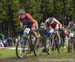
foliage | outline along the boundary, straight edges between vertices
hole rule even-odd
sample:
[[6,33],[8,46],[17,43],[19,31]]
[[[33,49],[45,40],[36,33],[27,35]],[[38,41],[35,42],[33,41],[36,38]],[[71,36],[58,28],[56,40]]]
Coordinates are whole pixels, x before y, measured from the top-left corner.
[[[73,0],[0,0],[0,23],[4,23],[4,22],[9,26],[7,28],[5,27],[4,28],[6,30],[10,32],[10,33],[15,32],[13,33],[18,32],[19,28],[19,25],[17,17],[18,19],[18,12],[21,7],[24,6],[26,11],[27,12],[31,13],[31,14],[33,17],[34,18],[39,22],[45,21],[48,17],[54,16],[55,17],[61,22],[61,17],[66,15],[70,17],[75,18],[75,1]],[[7,25],[4,24],[0,24],[0,26],[5,26]],[[0,29],[1,32],[3,28],[2,27]]]

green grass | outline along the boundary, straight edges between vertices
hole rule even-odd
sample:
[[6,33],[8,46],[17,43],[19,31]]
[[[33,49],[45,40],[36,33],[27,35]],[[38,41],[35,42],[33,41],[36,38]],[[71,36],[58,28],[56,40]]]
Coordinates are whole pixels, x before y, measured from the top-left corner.
[[[39,56],[35,57],[34,55],[28,55],[28,57],[29,58],[25,59],[31,62],[35,62],[38,61],[39,62],[40,60],[44,62],[44,60],[50,60],[53,59],[51,60],[56,59],[56,60],[59,59],[63,59],[61,60],[66,59],[66,61],[63,61],[64,62],[69,62],[68,60],[73,59],[75,62],[74,58],[75,60],[75,52],[71,53],[67,53],[67,49],[63,49],[65,50],[63,52],[62,49],[59,55],[56,50],[55,52],[50,51],[50,55],[46,55],[46,54]],[[4,50],[0,50],[0,59],[15,58],[16,58],[15,50],[8,50],[4,49],[6,50],[2,49]],[[60,61],[58,62],[62,62],[62,61]],[[73,62],[71,60],[70,62]],[[23,58],[23,60],[24,60],[24,59]],[[46,61],[46,62],[47,62],[48,61]],[[50,62],[51,61],[49,61],[49,62]]]
[[14,50],[10,50],[2,49],[4,50],[0,50],[0,59],[7,58],[17,57],[16,56],[15,51]]

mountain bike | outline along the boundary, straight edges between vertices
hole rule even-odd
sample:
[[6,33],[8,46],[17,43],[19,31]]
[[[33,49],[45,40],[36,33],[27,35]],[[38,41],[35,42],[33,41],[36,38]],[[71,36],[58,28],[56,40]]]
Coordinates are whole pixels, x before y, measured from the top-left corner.
[[[24,57],[29,53],[33,52],[34,54],[34,56],[40,55],[42,53],[47,53],[49,56],[49,53],[46,47],[47,46],[46,39],[46,35],[45,37],[44,32],[41,31],[44,31],[39,29],[35,30],[31,30],[30,28],[25,28],[24,30],[24,34],[22,35],[20,39],[18,39],[16,46],[16,54],[18,58],[23,58]],[[40,37],[39,36],[39,41],[37,43],[37,40],[35,36],[34,36],[32,32],[34,31],[39,31]],[[38,44],[38,45],[37,46],[37,44]]]
[[24,30],[23,34],[20,39],[18,39],[16,46],[16,54],[18,58],[22,58],[26,56],[28,54],[32,52],[34,53],[34,56],[36,56],[35,50],[34,46],[35,48],[36,39],[33,43],[32,41],[32,37],[34,37],[34,36],[31,29],[26,27],[25,29],[24,27]]
[[69,37],[68,44],[68,53],[71,52],[75,51],[75,37],[73,32],[71,32]]
[[[39,40],[39,42],[37,46],[35,46],[35,51],[37,55],[40,55],[45,54],[49,55],[49,51],[47,46],[49,45],[48,40],[47,42],[48,37],[47,32],[45,29],[40,29],[38,30],[40,35]],[[36,44],[37,44],[37,43],[36,42]]]
[[57,33],[58,31],[59,30],[55,30],[51,35],[50,37],[51,43],[51,47],[52,51],[56,51],[56,49],[59,54],[60,52],[60,46],[59,41],[60,43],[60,38]]

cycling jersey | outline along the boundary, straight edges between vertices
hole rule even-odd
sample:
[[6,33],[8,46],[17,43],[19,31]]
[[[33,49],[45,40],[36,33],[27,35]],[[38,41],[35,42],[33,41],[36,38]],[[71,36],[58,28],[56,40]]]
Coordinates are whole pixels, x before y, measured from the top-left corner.
[[67,29],[71,29],[73,33],[74,32],[75,34],[75,24],[72,20],[70,23],[69,21],[69,24],[67,28]]
[[18,15],[18,19],[21,23],[22,21],[24,26],[26,23],[27,27],[31,28],[34,27],[35,27],[35,23],[31,20],[33,20],[33,18],[29,13],[25,13],[24,16],[24,18],[22,18],[19,16]]
[[52,17],[53,18],[50,18],[46,19],[45,23],[53,29],[58,29],[59,28],[58,24],[61,24],[57,19]]
[[71,22],[69,22],[67,29],[66,35],[69,36],[73,37],[70,35],[73,34],[75,35],[75,24],[72,20]]

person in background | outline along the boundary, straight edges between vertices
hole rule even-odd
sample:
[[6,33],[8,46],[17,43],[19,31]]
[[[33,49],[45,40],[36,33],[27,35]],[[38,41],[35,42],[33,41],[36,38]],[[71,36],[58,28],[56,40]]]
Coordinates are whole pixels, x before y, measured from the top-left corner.
[[13,38],[9,37],[7,39],[7,47],[12,47],[12,39]]
[[4,47],[4,38],[5,38],[4,34],[0,32],[0,43],[1,47]]

